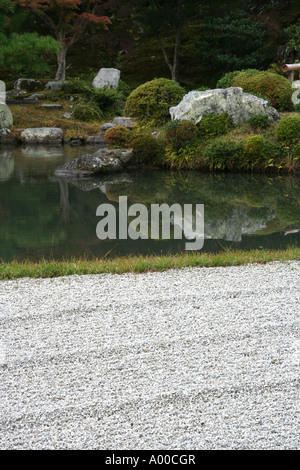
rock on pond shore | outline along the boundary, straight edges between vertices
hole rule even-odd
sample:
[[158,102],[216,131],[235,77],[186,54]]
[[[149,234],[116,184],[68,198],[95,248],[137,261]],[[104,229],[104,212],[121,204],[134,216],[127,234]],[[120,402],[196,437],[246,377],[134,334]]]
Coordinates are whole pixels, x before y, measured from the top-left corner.
[[129,162],[132,156],[132,150],[124,149],[102,149],[92,154],[85,154],[70,161],[56,168],[55,173],[56,176],[86,177],[94,176],[100,173],[111,173],[121,171],[124,166]]
[[218,114],[227,113],[230,117],[234,125],[245,123],[251,116],[258,114],[267,114],[271,120],[279,120],[280,116],[276,109],[269,105],[268,101],[247,93],[243,93],[242,88],[234,87],[225,89],[217,89],[202,91],[192,91],[185,95],[182,101],[175,107],[170,107],[170,112],[172,120],[185,120],[197,123],[201,121],[203,117],[209,114]]

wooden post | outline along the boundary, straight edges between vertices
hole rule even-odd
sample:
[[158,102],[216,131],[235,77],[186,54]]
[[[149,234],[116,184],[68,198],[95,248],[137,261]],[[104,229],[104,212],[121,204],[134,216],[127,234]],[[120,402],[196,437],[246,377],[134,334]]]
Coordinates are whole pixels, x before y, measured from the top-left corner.
[[282,71],[286,72],[290,72],[289,75],[289,79],[292,83],[294,81],[295,73],[295,71],[300,71],[300,64],[286,64],[282,66]]

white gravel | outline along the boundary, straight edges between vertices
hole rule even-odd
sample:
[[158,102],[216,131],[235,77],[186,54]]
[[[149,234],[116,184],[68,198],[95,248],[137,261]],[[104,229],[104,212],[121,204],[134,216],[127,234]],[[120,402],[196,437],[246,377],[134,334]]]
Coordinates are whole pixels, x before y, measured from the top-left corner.
[[300,312],[300,262],[290,262],[227,268],[192,268],[161,273],[81,276],[40,280],[25,279],[0,282],[0,449],[146,449],[151,450],[176,449],[300,449],[300,401],[299,384],[300,350],[299,316]]

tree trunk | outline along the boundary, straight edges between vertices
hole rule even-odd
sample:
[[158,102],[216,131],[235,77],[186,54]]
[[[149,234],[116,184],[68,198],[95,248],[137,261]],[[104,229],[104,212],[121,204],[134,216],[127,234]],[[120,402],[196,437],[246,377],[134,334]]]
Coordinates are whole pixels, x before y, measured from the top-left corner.
[[174,53],[172,71],[171,76],[172,74],[172,80],[176,81],[177,83],[179,80],[179,56],[181,37],[181,28],[179,27],[177,27],[176,32],[176,37],[175,42]]
[[167,65],[171,73],[171,79],[177,82],[179,81],[179,59],[181,40],[181,31],[182,23],[181,25],[182,5],[182,0],[177,0],[177,4],[176,21],[171,25],[170,25],[173,29],[175,38],[174,39],[174,45],[173,60],[171,63],[166,50],[158,33],[157,37],[161,48]]
[[61,47],[57,55],[57,60],[58,68],[57,70],[55,79],[60,81],[64,81],[66,77],[66,58],[67,48],[65,45],[61,45]]

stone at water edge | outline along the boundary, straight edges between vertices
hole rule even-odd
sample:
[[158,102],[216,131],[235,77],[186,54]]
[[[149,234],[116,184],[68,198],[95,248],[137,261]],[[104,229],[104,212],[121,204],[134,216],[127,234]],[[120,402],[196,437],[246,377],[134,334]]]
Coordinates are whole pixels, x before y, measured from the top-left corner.
[[101,89],[105,87],[107,87],[111,89],[114,89],[118,87],[120,78],[120,72],[118,69],[112,68],[101,68],[92,83],[92,86],[97,89]]
[[90,136],[86,138],[86,144],[103,144],[105,143],[104,136]]
[[13,125],[13,116],[9,108],[6,104],[2,103],[0,103],[0,129],[10,129]]
[[170,112],[172,120],[185,120],[199,123],[203,117],[209,114],[220,114],[227,113],[231,119],[234,125],[245,123],[251,116],[259,114],[267,114],[271,120],[279,120],[280,116],[276,109],[269,105],[267,101],[250,94],[244,93],[241,87],[232,87],[225,89],[215,89],[203,91],[192,91],[185,95],[182,101],[175,107],[170,108]]
[[56,176],[73,177],[90,177],[98,174],[113,173],[121,171],[126,163],[128,163],[132,155],[132,151],[125,149],[102,149],[104,150],[99,150],[93,154],[85,154],[70,161],[56,168],[55,173]]
[[47,144],[62,144],[63,138],[63,132],[61,128],[48,128],[30,128],[24,129],[21,133],[20,137],[23,142],[27,143],[40,144],[40,143]]

